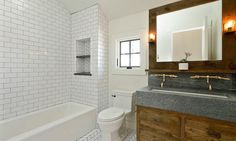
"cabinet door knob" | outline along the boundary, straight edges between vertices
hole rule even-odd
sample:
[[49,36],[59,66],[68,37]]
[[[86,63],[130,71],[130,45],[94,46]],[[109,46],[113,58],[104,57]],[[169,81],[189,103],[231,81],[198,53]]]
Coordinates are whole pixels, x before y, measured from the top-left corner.
[[207,131],[208,135],[214,138],[220,139],[221,137],[221,133],[218,132],[210,128],[207,128]]

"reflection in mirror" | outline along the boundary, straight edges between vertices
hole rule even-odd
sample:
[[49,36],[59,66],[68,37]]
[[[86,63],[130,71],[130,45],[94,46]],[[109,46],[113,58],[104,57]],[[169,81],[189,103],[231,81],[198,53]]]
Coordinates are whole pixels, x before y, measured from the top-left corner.
[[222,60],[222,1],[220,0],[218,1],[209,3],[202,5],[189,8],[157,16],[157,49],[157,62],[166,62],[179,61],[184,58],[185,52],[189,52],[192,54],[189,58],[189,61],[197,61],[218,60]]

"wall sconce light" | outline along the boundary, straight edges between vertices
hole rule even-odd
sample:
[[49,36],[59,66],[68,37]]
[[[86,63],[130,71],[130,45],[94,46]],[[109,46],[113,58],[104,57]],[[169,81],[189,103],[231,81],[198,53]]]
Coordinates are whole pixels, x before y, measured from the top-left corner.
[[149,36],[149,43],[155,43],[156,39],[156,35],[154,33],[150,33]]
[[234,20],[228,20],[224,25],[224,33],[229,33],[236,32],[236,21]]

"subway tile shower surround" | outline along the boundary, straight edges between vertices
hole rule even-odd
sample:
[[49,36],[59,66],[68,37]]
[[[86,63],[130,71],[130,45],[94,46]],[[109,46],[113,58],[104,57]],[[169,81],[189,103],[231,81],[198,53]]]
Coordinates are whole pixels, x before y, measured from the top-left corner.
[[90,60],[91,62],[90,69],[92,76],[82,76],[74,75],[72,79],[71,98],[72,101],[87,105],[94,106],[98,107],[98,111],[100,111],[107,107],[108,107],[108,48],[108,21],[104,14],[98,5],[96,5],[79,12],[72,15],[72,41],[73,57],[74,55],[73,62],[73,71],[76,72],[76,41],[83,39],[90,38],[90,53],[91,57]]
[[64,8],[62,4],[55,0],[0,0],[0,120],[10,118],[51,106],[69,101],[70,101],[70,95],[71,75],[72,70],[71,65],[71,20],[69,12]]
[[[100,8],[96,5],[72,15],[67,11],[61,3],[56,0],[0,0],[0,120],[11,118],[31,112],[50,107],[59,104],[71,101],[96,107],[100,110],[108,106],[108,62],[107,57],[108,53],[107,38],[108,23],[106,18]],[[73,76],[76,70],[75,45],[75,41],[87,37],[91,37],[91,70],[92,76]]]

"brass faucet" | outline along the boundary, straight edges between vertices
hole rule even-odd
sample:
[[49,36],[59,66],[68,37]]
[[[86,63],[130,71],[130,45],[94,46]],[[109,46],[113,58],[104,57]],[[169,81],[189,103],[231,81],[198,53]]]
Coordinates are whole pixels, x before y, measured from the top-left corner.
[[210,83],[210,79],[226,80],[230,80],[230,78],[223,77],[219,76],[210,76],[208,75],[204,76],[197,75],[189,77],[193,79],[198,79],[205,78],[207,80],[208,88],[210,91],[213,89],[211,84]]
[[166,80],[166,77],[175,78],[179,77],[177,75],[169,74],[157,74],[154,76],[158,77],[162,77],[162,81],[160,85],[162,89],[164,86],[164,84]]

